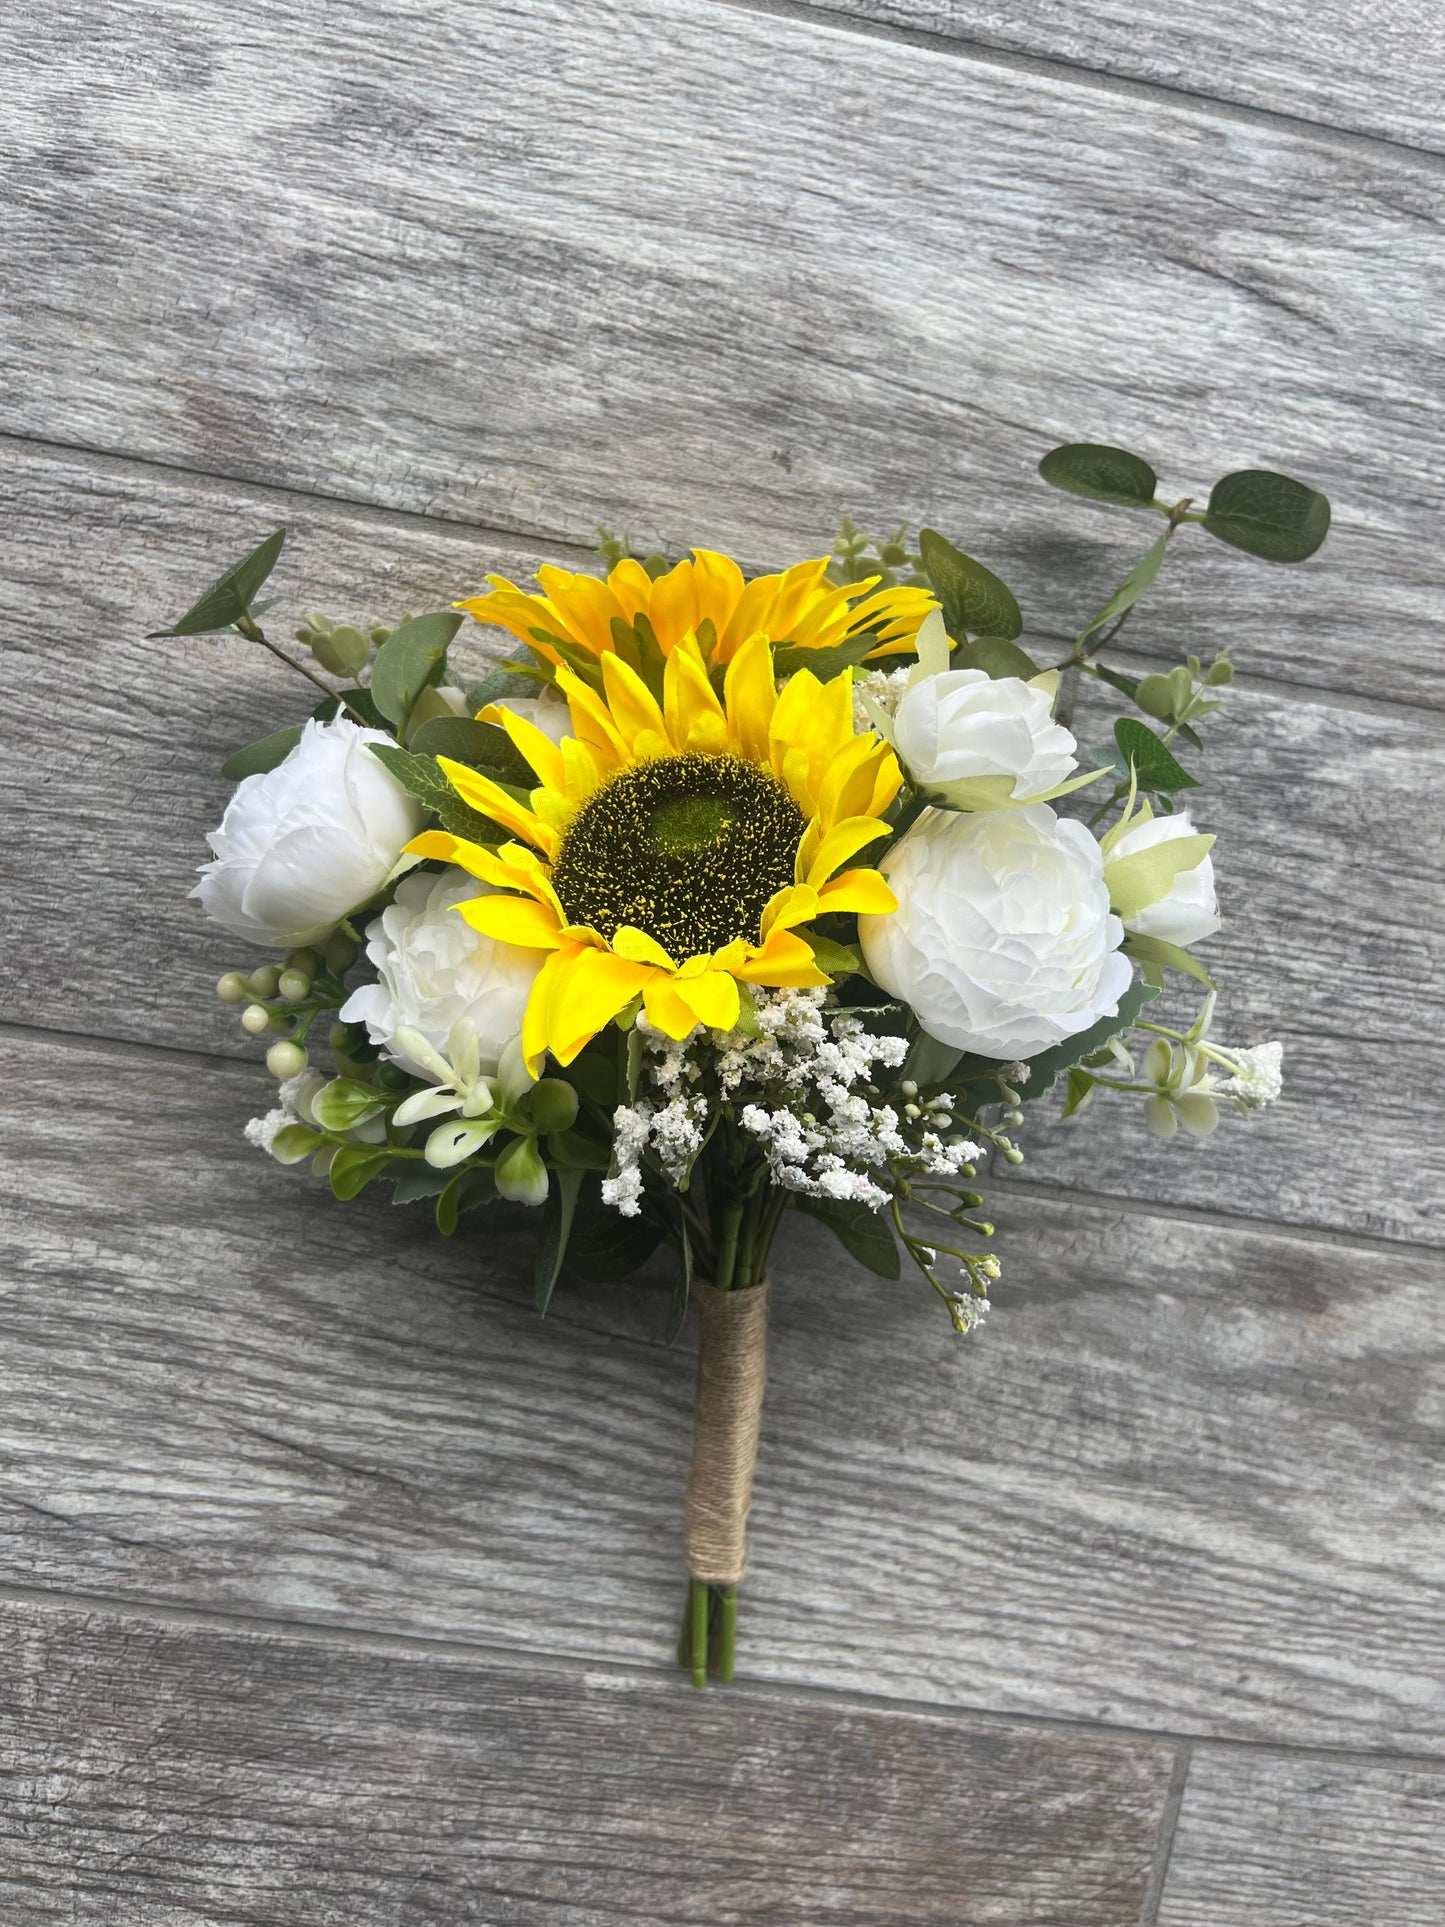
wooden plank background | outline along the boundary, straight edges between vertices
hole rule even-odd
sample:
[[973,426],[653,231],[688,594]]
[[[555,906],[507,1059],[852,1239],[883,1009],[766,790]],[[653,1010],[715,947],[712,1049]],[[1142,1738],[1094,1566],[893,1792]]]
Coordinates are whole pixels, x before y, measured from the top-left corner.
[[[12,101],[0,139],[2,635],[11,698],[0,875],[13,930],[1,992],[1,1615],[0,1888],[6,1922],[1017,1922],[1022,1927],[1427,1927],[1445,1885],[1441,1430],[1445,1409],[1441,727],[1442,31],[1426,8],[1048,8],[879,0],[460,6],[451,0],[374,0],[339,23],[297,3],[37,0],[0,20]],[[1013,579],[1041,647],[1092,614],[1149,534],[1133,517],[1052,496],[1030,473],[1051,441],[1085,436],[1137,445],[1181,493],[1261,461],[1303,473],[1336,502],[1330,547],[1298,572],[1184,543],[1130,634],[1129,665],[1229,643],[1243,672],[1209,759],[1226,928],[1214,949],[1226,1035],[1287,1042],[1286,1100],[1202,1148],[1154,1145],[1126,1111],[1033,1126],[1027,1166],[994,1185],[1007,1269],[985,1331],[959,1346],[923,1292],[856,1273],[802,1234],[784,1245],[741,1685],[703,1700],[670,1669],[691,1357],[661,1342],[667,1279],[564,1286],[545,1326],[530,1311],[526,1225],[443,1242],[420,1211],[333,1203],[241,1143],[267,1082],[209,985],[235,952],[183,904],[231,748],[296,713],[285,671],[237,641],[143,642],[225,559],[284,521],[283,614],[395,615],[586,551],[599,520],[675,551],[705,539],[768,566],[817,550],[845,508],[876,527],[927,516]]]

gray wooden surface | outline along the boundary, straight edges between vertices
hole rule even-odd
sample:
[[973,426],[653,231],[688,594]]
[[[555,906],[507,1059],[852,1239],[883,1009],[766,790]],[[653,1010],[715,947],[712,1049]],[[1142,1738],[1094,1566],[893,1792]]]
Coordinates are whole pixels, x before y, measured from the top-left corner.
[[[12,96],[0,142],[6,355],[0,359],[0,623],[10,695],[0,879],[12,931],[0,997],[0,1545],[0,1916],[18,1922],[1016,1922],[1034,1927],[1426,1927],[1445,1888],[1441,1071],[1441,220],[1439,23],[1403,9],[1012,9],[881,1],[367,6],[339,33],[312,8],[33,2],[0,20]],[[236,641],[142,642],[230,554],[285,521],[280,611],[394,615],[552,559],[580,563],[599,519],[674,549],[705,539],[770,565],[821,544],[843,508],[875,524],[927,515],[1015,580],[1040,648],[1094,611],[1151,531],[1029,479],[1044,446],[1082,435],[1139,445],[1181,493],[1254,461],[1302,472],[1335,498],[1332,543],[1306,570],[1268,569],[1196,541],[1131,628],[1129,665],[1229,642],[1245,673],[1217,730],[1201,818],[1220,834],[1222,1035],[1287,1041],[1287,1099],[1201,1149],[1153,1144],[1127,1111],[1032,1127],[1029,1164],[993,1185],[1006,1268],[987,1327],[960,1347],[921,1288],[880,1284],[801,1233],[784,1246],[740,1690],[694,1698],[671,1667],[691,1361],[661,1342],[667,1280],[562,1287],[545,1326],[531,1310],[526,1226],[444,1242],[421,1212],[334,1203],[239,1140],[269,1086],[209,987],[235,951],[182,906],[231,748],[296,714],[285,671]]]

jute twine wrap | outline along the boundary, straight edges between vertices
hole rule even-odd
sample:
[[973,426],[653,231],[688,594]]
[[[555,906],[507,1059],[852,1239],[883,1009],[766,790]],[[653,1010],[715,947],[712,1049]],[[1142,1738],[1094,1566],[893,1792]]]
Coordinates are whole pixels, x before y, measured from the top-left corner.
[[699,1310],[700,1334],[693,1448],[686,1507],[687,1564],[694,1579],[720,1585],[737,1584],[746,1572],[746,1525],[759,1442],[765,1382],[769,1286],[766,1282],[736,1291],[721,1291],[705,1283],[694,1283],[693,1292]]

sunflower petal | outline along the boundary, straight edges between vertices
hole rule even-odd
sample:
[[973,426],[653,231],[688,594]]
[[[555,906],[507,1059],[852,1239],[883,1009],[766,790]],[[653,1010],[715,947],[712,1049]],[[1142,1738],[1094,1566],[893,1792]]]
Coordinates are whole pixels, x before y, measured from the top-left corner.
[[555,846],[555,833],[528,808],[516,802],[506,791],[489,778],[463,764],[443,756],[436,759],[455,792],[469,805],[537,847],[549,851]]
[[470,926],[483,935],[524,949],[558,950],[564,943],[563,926],[551,906],[526,897],[497,893],[462,902],[457,906],[458,912]]
[[807,882],[818,886],[860,850],[888,833],[887,824],[873,817],[852,817],[835,824],[824,836],[809,867]]
[[819,915],[842,911],[853,914],[888,915],[899,909],[897,899],[881,873],[874,869],[859,868],[848,871],[824,884],[817,893]]

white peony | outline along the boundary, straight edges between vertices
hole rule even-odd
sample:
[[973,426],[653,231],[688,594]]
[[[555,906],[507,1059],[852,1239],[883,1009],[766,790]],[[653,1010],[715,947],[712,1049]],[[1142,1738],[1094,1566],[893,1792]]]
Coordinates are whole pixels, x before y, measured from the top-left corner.
[[926,1031],[944,1043],[999,1059],[1027,1059],[1115,1013],[1133,972],[1119,950],[1124,928],[1110,911],[1100,848],[1085,826],[1036,805],[974,814],[929,810],[880,863],[900,903],[897,913],[860,917],[859,932],[866,963],[881,986],[913,1008]]
[[[1212,861],[1207,849],[1195,865],[1176,874],[1159,897],[1122,918],[1127,931],[1185,947],[1212,935],[1220,929]],[[1147,806],[1124,830],[1111,833],[1105,844],[1105,874],[1112,887],[1118,863],[1169,842],[1197,835],[1187,811],[1153,818]]]
[[1029,802],[1056,792],[1075,770],[1076,742],[1071,733],[1052,718],[1053,677],[1034,683],[1014,677],[992,679],[979,669],[960,669],[921,677],[904,693],[892,720],[892,741],[914,784],[957,809],[988,809]]
[[309,721],[297,745],[275,769],[243,779],[230,800],[219,828],[207,837],[215,859],[200,869],[201,881],[192,894],[212,918],[234,934],[262,944],[289,947],[318,940],[383,886],[410,838],[424,826],[425,812],[367,747],[393,738],[340,717],[326,724]]
[[364,1021],[373,1044],[416,1077],[434,1080],[435,1066],[408,1052],[397,1033],[416,1033],[432,1051],[446,1057],[453,1035],[476,1038],[478,1074],[495,1077],[503,1051],[518,1037],[531,987],[546,953],[519,948],[481,935],[456,912],[455,905],[491,893],[491,886],[452,866],[442,873],[416,872],[401,880],[392,904],[367,929],[367,956],[378,971],[378,981],[356,989],[339,1013],[344,1022]]

